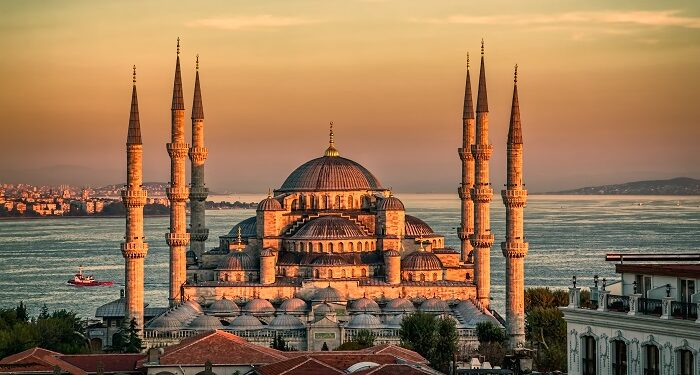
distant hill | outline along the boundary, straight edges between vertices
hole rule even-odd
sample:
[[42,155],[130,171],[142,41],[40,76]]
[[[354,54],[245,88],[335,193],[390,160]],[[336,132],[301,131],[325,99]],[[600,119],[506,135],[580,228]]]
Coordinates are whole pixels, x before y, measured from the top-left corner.
[[584,195],[700,195],[700,180],[686,177],[679,177],[666,180],[656,180],[629,182],[623,184],[607,185],[581,188],[577,189],[545,193],[549,194]]

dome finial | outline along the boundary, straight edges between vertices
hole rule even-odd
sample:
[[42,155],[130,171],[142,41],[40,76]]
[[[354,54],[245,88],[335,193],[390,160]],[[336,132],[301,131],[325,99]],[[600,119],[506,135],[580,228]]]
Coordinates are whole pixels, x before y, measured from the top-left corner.
[[137,66],[133,65],[133,74],[132,81],[135,85],[136,81],[136,67]]
[[196,54],[196,69],[198,72],[199,68],[199,54]]
[[329,142],[329,146],[326,150],[324,154],[324,156],[329,157],[335,157],[339,156],[339,153],[335,147],[334,142],[333,121],[330,121]]
[[484,53],[484,40],[482,37],[481,44],[481,54],[483,57]]
[[467,52],[467,69],[469,69],[470,65],[470,61],[469,52]]
[[272,196],[272,192],[271,188],[268,188],[268,194],[267,198],[271,198]]
[[239,245],[242,241],[241,236],[241,228],[239,225],[237,232],[237,242]]
[[177,55],[181,54],[180,53],[180,39],[178,36],[177,41]]
[[517,63],[516,65],[515,63],[514,72],[514,83],[518,84],[517,83],[518,67]]
[[419,243],[419,249],[420,251],[424,251],[423,242],[423,238],[422,234],[421,234],[418,239]]

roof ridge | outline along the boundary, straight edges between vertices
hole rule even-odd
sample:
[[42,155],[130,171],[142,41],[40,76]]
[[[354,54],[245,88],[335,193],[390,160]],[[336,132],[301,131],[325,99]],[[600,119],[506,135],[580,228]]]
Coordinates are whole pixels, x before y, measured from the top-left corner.
[[184,345],[180,347],[176,347],[183,344],[183,340],[179,344],[169,347],[173,349],[171,352],[165,353],[162,355],[164,356],[179,352],[183,349],[187,348],[198,342],[202,341],[202,340],[211,336],[217,332],[219,330],[213,330],[215,331],[210,331],[205,333],[201,335],[198,339],[196,335],[191,337],[193,340],[184,344]]

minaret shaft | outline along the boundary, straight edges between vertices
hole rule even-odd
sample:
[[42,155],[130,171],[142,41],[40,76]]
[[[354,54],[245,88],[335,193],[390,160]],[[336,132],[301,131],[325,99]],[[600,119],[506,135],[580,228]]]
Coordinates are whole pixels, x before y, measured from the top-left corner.
[[146,202],[147,192],[142,189],[142,146],[134,70],[134,84],[132,92],[132,102],[126,148],[127,154],[127,178],[126,189],[121,192],[122,199],[126,210],[125,240],[121,245],[121,251],[125,261],[125,317],[128,322],[134,319],[139,330],[143,333],[144,313],[144,259],[148,250],[148,245],[144,241],[144,231],[143,208]]
[[471,243],[474,248],[475,278],[477,297],[478,301],[487,309],[490,305],[490,251],[494,241],[494,237],[491,232],[490,225],[490,203],[492,199],[493,191],[490,186],[489,165],[490,156],[493,148],[488,139],[488,110],[483,49],[482,43],[482,51],[476,117],[476,125],[475,144],[471,146],[472,155],[475,161],[475,174],[474,185],[471,191],[471,195],[474,202],[474,232],[470,238]]
[[474,176],[475,170],[474,159],[471,151],[471,147],[474,143],[475,139],[475,130],[474,115],[469,68],[469,60],[467,60],[467,71],[465,87],[465,92],[463,116],[463,132],[462,147],[457,150],[462,164],[462,177],[458,192],[461,202],[461,224],[458,230],[458,234],[461,244],[461,260],[464,262],[473,262],[473,247],[468,237],[474,232],[474,206],[470,192],[474,184]]
[[516,83],[514,87],[512,110],[508,136],[507,157],[507,180],[506,189],[501,192],[502,197],[506,210],[506,241],[501,243],[502,252],[506,260],[506,331],[511,349],[524,345],[525,339],[524,290],[524,258],[527,254],[528,244],[524,241],[523,212],[527,199],[527,193],[522,182],[523,148],[518,99]]
[[178,56],[176,62],[176,66],[171,119],[171,143],[166,144],[171,160],[171,174],[170,187],[165,191],[170,202],[170,231],[166,235],[166,241],[170,248],[170,268],[169,301],[171,306],[179,303],[182,298],[181,287],[186,283],[186,261],[185,254],[190,236],[187,232],[186,203],[189,196],[189,190],[186,184],[185,160],[188,153],[189,145],[185,143],[184,108],[182,97],[182,88],[179,55],[179,40],[178,43]]
[[[197,69],[194,89],[192,116],[192,146],[189,150],[189,156],[191,163],[191,186],[189,198],[190,202],[190,248],[196,255],[200,259],[205,250],[205,243],[208,237],[209,230],[206,228],[205,211],[205,202],[208,195],[208,190],[205,186],[204,173],[204,165],[209,151],[204,146],[204,120],[199,77],[199,71]],[[197,68],[199,64],[197,57]]]

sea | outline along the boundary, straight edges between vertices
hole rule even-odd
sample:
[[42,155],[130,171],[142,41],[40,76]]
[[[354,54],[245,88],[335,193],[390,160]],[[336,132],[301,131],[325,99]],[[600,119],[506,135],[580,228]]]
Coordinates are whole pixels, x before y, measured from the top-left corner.
[[[530,251],[525,260],[525,287],[565,288],[571,285],[571,276],[577,276],[579,287],[592,285],[593,275],[615,281],[614,264],[605,261],[605,253],[700,253],[700,196],[572,196],[530,195],[525,212],[525,232]],[[118,247],[124,236],[125,218],[84,217],[8,220],[0,220],[0,307],[14,307],[21,301],[28,305],[31,314],[36,314],[44,303],[50,310],[65,309],[76,311],[82,317],[93,317],[96,307],[118,298],[124,281],[124,261]],[[149,250],[145,263],[145,298],[150,307],[166,306],[168,289],[168,250],[164,236],[168,229],[168,217],[146,217],[145,232]],[[437,232],[446,235],[446,246],[460,249],[456,231],[460,221],[459,201],[455,194],[396,194],[405,204],[407,213],[423,219]],[[491,225],[496,241],[491,252],[491,278],[492,306],[503,313],[505,264],[499,245],[505,236],[504,220],[505,210],[496,194],[491,207]],[[255,210],[208,210],[206,219],[210,234],[206,247],[213,248],[218,245],[218,236],[226,234],[238,222],[255,214]],[[112,280],[116,283],[110,287],[75,287],[65,284],[81,265],[99,280]],[[260,201],[261,195],[210,196],[213,201]]]

